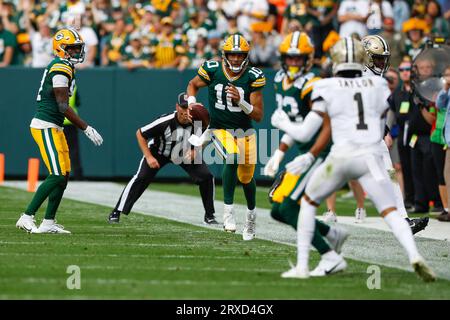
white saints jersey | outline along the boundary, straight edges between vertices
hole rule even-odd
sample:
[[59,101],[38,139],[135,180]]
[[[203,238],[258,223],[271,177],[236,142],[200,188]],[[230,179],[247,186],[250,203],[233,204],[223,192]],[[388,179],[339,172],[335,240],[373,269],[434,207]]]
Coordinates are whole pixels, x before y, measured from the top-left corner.
[[364,71],[363,69],[362,75],[363,77],[376,76],[380,76],[380,75],[375,73],[374,71],[370,69],[366,66],[364,66]]
[[[313,110],[325,112],[329,115],[331,122],[333,144],[333,149],[344,146],[355,147],[355,148],[372,145],[380,142],[383,136],[382,126],[382,118],[388,107],[387,100],[390,94],[387,82],[384,78],[377,76],[369,77],[345,78],[338,77],[320,80],[316,82],[312,94]],[[347,147],[342,150],[348,150]]]

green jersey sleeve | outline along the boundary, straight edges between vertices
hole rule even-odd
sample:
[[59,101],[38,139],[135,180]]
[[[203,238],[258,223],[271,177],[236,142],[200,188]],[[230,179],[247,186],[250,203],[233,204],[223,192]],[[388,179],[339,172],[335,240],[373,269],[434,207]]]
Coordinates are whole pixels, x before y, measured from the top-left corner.
[[213,81],[216,71],[219,70],[219,62],[214,60],[209,60],[204,62],[200,68],[199,68],[197,73],[200,78],[206,83],[209,84]]
[[266,83],[266,79],[264,74],[263,71],[258,68],[254,67],[251,67],[249,71],[250,79],[250,92],[254,92],[255,91],[260,90],[264,87]]

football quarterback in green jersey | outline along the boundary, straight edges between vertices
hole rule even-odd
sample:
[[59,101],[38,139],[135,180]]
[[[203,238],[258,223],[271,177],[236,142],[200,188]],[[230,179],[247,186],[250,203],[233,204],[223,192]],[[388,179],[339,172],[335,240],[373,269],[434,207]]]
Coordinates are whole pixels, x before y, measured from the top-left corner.
[[261,90],[265,85],[265,76],[260,69],[248,66],[249,59],[248,55],[250,48],[248,42],[239,33],[227,37],[222,47],[222,62],[208,60],[198,69],[198,73],[189,83],[187,89],[190,104],[197,102],[195,97],[200,88],[208,87],[208,97],[209,111],[211,118],[209,133],[218,151],[225,158],[223,173],[224,205],[224,230],[228,232],[236,232],[236,226],[233,203],[235,188],[238,180],[242,183],[247,203],[246,221],[243,231],[243,240],[252,240],[255,235],[255,225],[256,185],[253,177],[257,158],[256,135],[252,125],[252,120],[259,122],[263,117],[263,99]]
[[[47,67],[44,71],[37,97],[37,111],[30,125],[31,133],[40,151],[43,160],[49,172],[48,176],[37,190],[31,202],[16,224],[17,227],[32,233],[71,233],[55,222],[55,216],[68,181],[70,169],[69,149],[63,131],[63,123],[65,117],[77,127],[83,130],[90,140],[97,146],[102,144],[103,140],[99,133],[79,117],[68,104],[70,95],[75,83],[75,64],[84,61],[84,41],[74,28],[60,29],[53,38],[53,50],[56,57]],[[39,227],[36,227],[34,216],[42,204],[47,198],[49,199],[46,211],[45,217]]]

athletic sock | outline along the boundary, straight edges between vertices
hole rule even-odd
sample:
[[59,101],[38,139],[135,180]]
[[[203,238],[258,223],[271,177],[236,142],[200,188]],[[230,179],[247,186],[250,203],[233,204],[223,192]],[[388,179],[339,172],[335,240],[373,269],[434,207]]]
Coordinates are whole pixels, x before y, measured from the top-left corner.
[[405,208],[403,197],[400,186],[396,181],[392,181],[392,182],[394,189],[394,194],[396,201],[397,210],[401,217],[405,219],[409,217]]
[[255,209],[256,203],[256,183],[254,178],[252,178],[252,180],[247,184],[243,184],[243,188],[245,197],[246,198],[247,206],[248,209],[251,210]]
[[384,219],[391,229],[395,236],[406,251],[410,262],[414,259],[420,256],[415,243],[412,232],[408,224],[405,219],[401,217],[397,211],[392,211],[385,216]]
[[35,215],[35,214],[42,204],[56,187],[65,179],[64,176],[49,175],[39,187],[33,197],[24,214],[31,215]]
[[224,203],[227,204],[233,204],[234,200],[234,195],[235,189],[237,182],[237,171],[238,165],[236,161],[236,164],[226,164],[224,165],[222,177],[223,181]]
[[57,185],[50,194],[48,203],[45,215],[45,219],[50,220],[54,220],[56,213],[62,199],[65,190],[65,186],[63,185]]
[[309,249],[314,235],[315,219],[316,208],[308,202],[303,198],[301,201],[301,207],[298,224],[297,237],[297,266],[304,270],[309,270]]

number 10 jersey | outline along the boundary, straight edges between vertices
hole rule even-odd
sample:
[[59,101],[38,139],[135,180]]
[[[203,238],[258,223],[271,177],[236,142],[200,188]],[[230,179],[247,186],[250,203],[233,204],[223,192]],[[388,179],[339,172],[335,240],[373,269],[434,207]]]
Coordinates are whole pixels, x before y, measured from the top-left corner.
[[243,112],[241,108],[235,104],[227,97],[225,89],[230,83],[236,87],[242,97],[244,95],[244,100],[250,103],[250,94],[255,91],[260,90],[265,86],[266,80],[264,74],[260,69],[253,67],[248,67],[238,76],[232,77],[225,71],[225,67],[221,62],[210,60],[204,63],[198,70],[198,75],[204,82],[208,84],[208,99],[210,118],[211,118],[210,127],[214,129],[241,129],[246,130],[253,127],[251,118]]

